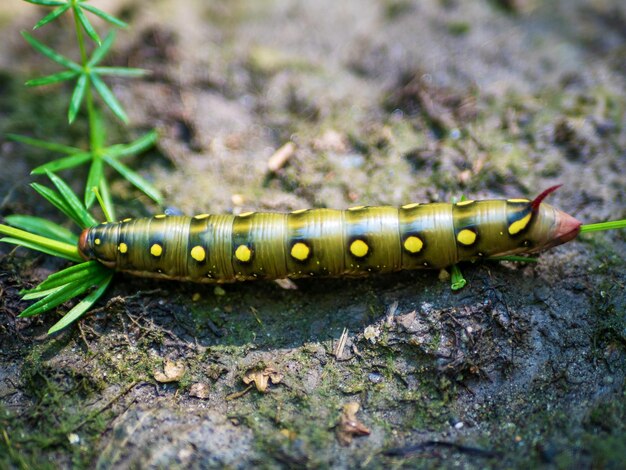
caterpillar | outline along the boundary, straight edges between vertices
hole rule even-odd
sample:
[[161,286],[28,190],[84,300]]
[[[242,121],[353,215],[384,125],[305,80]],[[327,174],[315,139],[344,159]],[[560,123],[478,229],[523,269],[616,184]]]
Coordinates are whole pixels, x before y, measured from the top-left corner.
[[566,242],[576,237],[580,230],[581,221],[542,201],[556,186],[543,192],[533,200],[519,199],[474,201],[468,200],[455,203],[412,203],[400,207],[382,206],[373,207],[359,206],[344,210],[320,209],[298,210],[290,213],[248,212],[235,215],[157,216],[104,223],[84,230],[81,235],[78,248],[81,256],[87,260],[95,259],[109,268],[141,276],[200,282],[222,283],[258,279],[298,278],[320,276],[358,276],[412,269],[443,268],[464,261],[498,256],[537,252]]

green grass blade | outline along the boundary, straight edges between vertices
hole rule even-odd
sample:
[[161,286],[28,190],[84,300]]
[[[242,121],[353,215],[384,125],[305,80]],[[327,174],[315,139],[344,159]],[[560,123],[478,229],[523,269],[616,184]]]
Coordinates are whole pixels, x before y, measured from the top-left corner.
[[116,220],[114,207],[109,188],[106,178],[102,178],[100,182],[99,193],[100,197],[98,199],[100,204],[106,220],[109,222]]
[[66,4],[66,2],[59,1],[57,0],[24,0],[25,2],[37,5],[44,6],[58,6]]
[[70,8],[71,4],[69,2],[58,7],[39,21],[33,28],[35,30],[39,28],[52,21],[61,15]]
[[83,228],[77,215],[73,210],[61,196],[53,190],[49,188],[38,183],[31,183],[31,187],[58,209],[64,214],[75,222],[79,227]]
[[159,191],[155,188],[146,180],[128,167],[114,158],[105,156],[104,158],[107,163],[117,171],[126,179],[160,205],[162,204],[162,197]]
[[82,228],[86,228],[97,224],[97,221],[89,214],[76,195],[64,181],[53,173],[47,172],[48,177],[49,177],[58,190],[60,194],[65,200],[82,222]]
[[95,290],[89,294],[68,312],[54,325],[48,330],[48,334],[52,334],[66,327],[77,320],[89,310],[93,305],[105,292],[112,279],[112,274],[102,280],[102,284]]
[[56,83],[69,80],[75,78],[78,74],[78,72],[71,70],[67,70],[61,72],[30,80],[26,81],[24,85],[31,87],[53,84]]
[[19,294],[29,294],[49,290],[89,277],[108,269],[96,261],[87,261],[67,268],[61,271],[52,274],[45,280],[35,288],[21,292]]
[[108,52],[112,45],[115,39],[115,35],[112,30],[106,37],[104,41],[94,50],[92,55],[87,64],[93,71],[93,67],[97,65],[105,56]]
[[34,216],[20,215],[11,215],[4,218],[10,225],[28,232],[55,240],[68,243],[74,245],[78,244],[78,237],[68,229],[46,219]]
[[451,289],[454,291],[462,289],[467,283],[466,279],[463,276],[460,270],[457,265],[453,265],[451,269]]
[[56,172],[81,165],[93,158],[90,152],[83,152],[61,158],[55,160],[39,166],[32,170],[30,174],[44,174],[47,172]]
[[21,34],[28,43],[39,52],[53,61],[69,69],[77,72],[81,72],[82,70],[81,66],[74,62],[51,49],[40,42],[26,32],[22,32]]
[[99,45],[101,44],[101,40],[95,29],[93,27],[84,13],[81,8],[80,4],[74,4],[73,10],[78,20],[87,34],[95,43]]
[[68,120],[70,124],[74,122],[85,94],[88,79],[88,75],[83,73],[80,76],[77,81],[73,92],[68,110]]
[[83,261],[79,254],[77,246],[62,242],[38,235],[27,232],[20,229],[0,224],[0,234],[8,236],[1,241],[21,245],[42,252],[74,261]]
[[91,70],[99,75],[119,76],[128,77],[141,77],[150,74],[148,70],[138,68],[120,67],[95,67]]
[[80,2],[80,7],[98,16],[108,22],[112,24],[121,28],[124,28],[128,26],[125,22],[91,5],[86,3]]
[[[76,247],[71,245],[66,245],[66,247],[63,251],[48,247],[35,242],[31,242],[16,238],[9,237],[0,238],[0,242],[18,245],[32,250],[41,252],[50,255],[73,261],[81,261],[82,259],[78,254],[75,255],[69,254],[75,250],[77,254],[77,251]],[[3,232],[1,223],[0,225],[0,233]]]
[[95,285],[99,285],[102,280],[110,275],[108,271],[106,273],[94,276],[67,284],[31,305],[23,311],[18,317],[23,318],[37,315],[49,310],[83,293]]
[[597,231],[602,231],[618,229],[626,228],[626,219],[620,219],[622,220],[610,221],[593,224],[588,224],[582,225],[580,229],[580,233],[585,233]]
[[84,151],[79,148],[64,145],[39,139],[29,137],[16,134],[7,134],[6,137],[12,140],[32,146],[55,152],[70,154],[74,154],[79,153]]
[[91,78],[92,83],[100,95],[103,100],[116,116],[126,124],[128,124],[128,118],[120,103],[117,100],[112,92],[107,86],[97,75],[92,73]]
[[21,291],[20,294],[22,296],[22,300],[33,300],[41,298],[51,294],[57,291],[64,286],[59,286],[54,288],[40,291],[36,292],[26,291]]
[[85,187],[85,193],[84,197],[85,207],[88,208],[94,203],[95,199],[95,194],[93,188],[99,187],[101,179],[103,178],[103,162],[100,157],[96,157],[92,161],[87,180]]
[[141,137],[128,144],[123,144],[110,147],[107,150],[107,154],[112,157],[123,157],[138,154],[152,147],[158,139],[158,135],[156,131],[152,130]]

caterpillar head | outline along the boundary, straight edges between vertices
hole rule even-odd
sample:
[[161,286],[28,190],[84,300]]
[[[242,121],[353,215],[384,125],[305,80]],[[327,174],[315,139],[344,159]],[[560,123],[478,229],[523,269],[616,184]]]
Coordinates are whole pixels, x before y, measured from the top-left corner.
[[110,243],[104,243],[105,237],[100,232],[100,226],[84,229],[79,237],[78,250],[81,257],[86,260],[96,260],[110,268],[114,268],[116,264],[116,254],[114,249],[115,245]]

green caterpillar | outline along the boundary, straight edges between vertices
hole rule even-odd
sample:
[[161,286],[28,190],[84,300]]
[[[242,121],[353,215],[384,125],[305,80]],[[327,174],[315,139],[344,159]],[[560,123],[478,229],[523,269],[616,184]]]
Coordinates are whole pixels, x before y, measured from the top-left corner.
[[532,201],[524,199],[474,201],[470,200],[455,203],[408,204],[401,207],[354,207],[347,210],[316,209],[300,210],[289,213],[262,213],[250,212],[237,215],[198,215],[194,217],[160,215],[143,219],[128,219],[115,223],[106,223],[83,230],[78,249],[85,259],[95,259],[110,268],[142,276],[191,281],[221,283],[257,279],[297,278],[319,276],[358,276],[409,269],[444,268],[462,261],[497,256],[536,252],[571,240],[580,232],[581,221],[541,201],[557,187],[545,191]]

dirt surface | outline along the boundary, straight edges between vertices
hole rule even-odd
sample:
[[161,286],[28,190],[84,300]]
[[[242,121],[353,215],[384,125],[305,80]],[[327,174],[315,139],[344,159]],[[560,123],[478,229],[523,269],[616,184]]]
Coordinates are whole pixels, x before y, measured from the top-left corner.
[[[623,231],[590,235],[544,254],[537,265],[488,264],[463,266],[469,285],[457,294],[434,272],[410,272],[358,280],[297,281],[298,290],[285,290],[273,283],[246,283],[219,288],[118,277],[102,302],[78,324],[50,338],[45,333],[59,316],[16,319],[26,305],[17,294],[63,266],[63,262],[0,244],[0,467],[195,468],[459,467],[464,468],[621,468],[626,454],[626,352],[625,239]],[[102,7],[128,21],[132,27],[119,34],[109,63],[152,69],[147,80],[111,82],[131,117],[131,127],[121,128],[110,115],[110,141],[126,141],[153,127],[161,132],[158,147],[132,164],[164,192],[169,210],[187,213],[273,210],[450,200],[463,194],[476,198],[531,197],[552,184],[565,184],[549,201],[587,223],[626,218],[626,6],[620,1],[342,1],[118,1],[100,2]],[[14,3],[0,7],[0,133],[21,133],[81,146],[86,142],[84,121],[68,128],[64,121],[70,88],[24,89],[24,80],[57,70],[29,48],[19,36],[43,15],[34,6]],[[63,220],[28,187],[30,170],[50,157],[1,138],[0,215],[22,213]],[[153,213],[159,209],[111,174],[120,217]],[[44,27],[37,37],[72,57],[76,52],[69,22]],[[268,172],[268,160],[281,146],[292,142],[292,155],[279,170]],[[86,175],[77,172],[62,174],[80,188]]]

